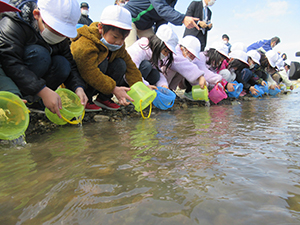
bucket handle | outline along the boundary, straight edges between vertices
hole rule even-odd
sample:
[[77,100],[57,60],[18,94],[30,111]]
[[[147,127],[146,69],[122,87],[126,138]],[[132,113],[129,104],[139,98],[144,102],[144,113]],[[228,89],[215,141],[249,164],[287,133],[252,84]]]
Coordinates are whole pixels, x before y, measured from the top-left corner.
[[165,106],[167,108],[171,108],[174,104],[175,101],[173,100],[171,105],[165,105],[163,101],[161,99],[159,94],[158,97],[163,106]]
[[142,100],[141,98],[139,103],[140,103],[141,114],[143,119],[150,118],[151,113],[152,109],[152,103],[150,103],[150,108],[149,113],[147,117],[144,116],[142,109]]
[[63,120],[64,120],[69,123],[75,125],[81,123],[82,123],[83,117],[84,119],[85,111],[84,109],[82,116],[80,116],[80,119],[78,119],[71,121],[67,119],[62,115],[61,115]]

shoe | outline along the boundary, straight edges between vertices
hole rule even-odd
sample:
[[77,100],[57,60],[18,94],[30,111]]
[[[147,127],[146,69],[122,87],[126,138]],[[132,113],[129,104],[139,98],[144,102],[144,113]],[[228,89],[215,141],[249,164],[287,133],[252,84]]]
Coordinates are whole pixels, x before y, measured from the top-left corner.
[[98,106],[109,110],[119,110],[120,108],[120,106],[112,101],[113,100],[105,100],[105,101],[98,98],[95,101],[94,99],[94,103]]
[[184,98],[190,100],[191,101],[195,101],[192,96],[192,92],[184,92]]
[[246,95],[247,93],[243,90],[240,94],[241,97]]
[[91,103],[87,103],[85,107],[85,111],[88,112],[93,112],[102,111],[102,108],[98,106],[95,104]]

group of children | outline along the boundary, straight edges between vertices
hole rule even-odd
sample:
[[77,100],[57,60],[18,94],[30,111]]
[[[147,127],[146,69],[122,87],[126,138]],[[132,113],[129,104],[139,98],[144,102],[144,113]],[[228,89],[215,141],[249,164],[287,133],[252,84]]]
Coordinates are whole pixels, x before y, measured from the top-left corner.
[[[189,35],[179,40],[172,28],[166,24],[159,26],[155,35],[138,39],[134,44],[127,48],[124,43],[132,27],[132,18],[130,12],[126,9],[117,5],[111,5],[104,9],[99,22],[94,22],[90,25],[75,29],[80,14],[80,10],[77,0],[27,0],[25,1],[12,1],[18,12],[8,12],[4,14],[0,24],[0,57],[3,70],[0,77],[5,77],[6,82],[16,86],[16,94],[26,101],[29,107],[46,107],[60,117],[61,101],[55,90],[62,84],[76,93],[87,111],[100,111],[102,107],[111,110],[118,110],[121,105],[127,106],[133,100],[127,93],[132,85],[141,80],[151,89],[155,89],[159,86],[175,91],[177,87],[185,89],[184,97],[192,101],[192,87],[199,84],[202,89],[205,85],[210,89],[219,84],[226,90],[230,92],[234,90],[234,81],[242,83],[245,93],[257,94],[258,90],[254,88],[255,84],[267,85],[272,89],[276,88],[282,80],[292,87],[285,72],[289,69],[274,50],[270,50],[265,53],[255,50],[247,51],[245,46],[240,43],[232,45],[230,54],[227,44],[221,43],[216,43],[206,51],[200,52],[201,44],[197,38]],[[111,99],[114,94],[118,100],[118,104]]]

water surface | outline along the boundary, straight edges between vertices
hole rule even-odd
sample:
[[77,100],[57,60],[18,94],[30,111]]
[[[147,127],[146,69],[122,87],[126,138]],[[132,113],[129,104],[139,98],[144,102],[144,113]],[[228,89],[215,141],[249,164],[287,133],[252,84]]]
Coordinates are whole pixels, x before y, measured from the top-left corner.
[[300,224],[300,113],[300,96],[295,90],[291,94],[242,102],[238,104],[184,109],[168,112],[162,111],[154,115],[149,119],[133,118],[121,122],[85,124],[81,128],[76,126],[64,126],[49,134],[28,137],[29,144],[24,147],[0,147],[0,224],[8,225],[13,224],[58,224],[82,225],[95,224],[144,224],[199,224],[203,225],[248,224]]

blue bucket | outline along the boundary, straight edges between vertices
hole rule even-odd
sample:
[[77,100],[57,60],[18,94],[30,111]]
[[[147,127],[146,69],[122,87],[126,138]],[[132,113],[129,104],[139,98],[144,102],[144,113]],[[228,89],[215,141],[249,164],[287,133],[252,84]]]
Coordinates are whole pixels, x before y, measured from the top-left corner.
[[158,108],[164,110],[166,110],[172,107],[174,104],[176,96],[176,94],[172,91],[166,88],[160,87],[158,87],[158,90],[154,90],[157,92],[157,95],[153,102],[153,105]]
[[275,88],[275,90],[271,89],[269,89],[269,94],[273,96],[274,96],[281,92],[282,91],[278,88]]
[[257,86],[260,87],[264,92],[264,93],[268,94],[269,93],[269,89],[268,84],[266,81],[266,86],[260,85]]
[[241,93],[243,90],[243,84],[241,83],[237,83],[239,82],[235,81],[231,83],[236,84],[235,86],[234,84],[234,88],[235,90],[231,92],[228,91],[228,97],[233,97],[238,98]]
[[253,97],[257,97],[255,98],[260,97],[264,94],[264,91],[258,86],[260,85],[254,85],[254,87],[257,91],[258,89],[258,91],[257,95],[255,95],[251,93]]

